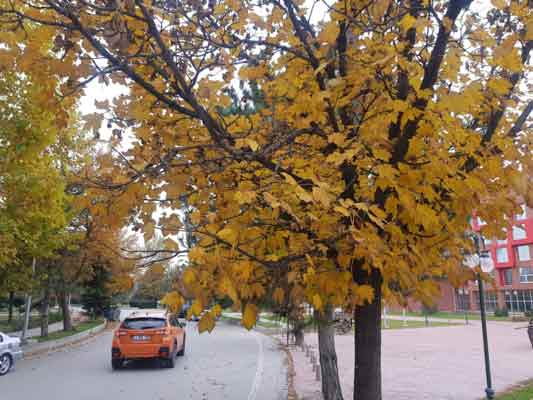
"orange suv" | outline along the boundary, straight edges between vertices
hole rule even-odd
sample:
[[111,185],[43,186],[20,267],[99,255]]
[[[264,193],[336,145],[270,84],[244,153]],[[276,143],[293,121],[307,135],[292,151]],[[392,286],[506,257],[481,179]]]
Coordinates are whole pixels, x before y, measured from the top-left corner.
[[160,360],[161,364],[169,368],[174,368],[176,356],[183,356],[185,352],[185,346],[186,334],[184,329],[184,325],[179,322],[177,316],[165,313],[134,312],[127,317],[120,325],[114,333],[112,345],[112,368],[117,369],[121,368],[126,360],[156,358]]

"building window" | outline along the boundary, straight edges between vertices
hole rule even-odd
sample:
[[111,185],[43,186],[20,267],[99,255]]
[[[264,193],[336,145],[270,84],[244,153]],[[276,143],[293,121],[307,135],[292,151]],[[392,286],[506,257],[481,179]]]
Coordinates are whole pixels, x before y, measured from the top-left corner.
[[497,262],[500,263],[505,263],[509,261],[507,248],[500,248],[496,249],[496,254]]
[[456,293],[456,302],[457,306],[456,307],[458,311],[463,311],[470,310],[471,306],[470,305],[470,297],[467,289],[458,289]]
[[512,269],[508,268],[503,270],[503,281],[504,285],[511,285],[512,283]]
[[[485,307],[486,311],[491,312],[498,308],[497,299],[497,294],[493,291],[484,291],[485,305]],[[480,309],[479,302],[479,293],[475,293],[477,294],[474,296],[474,300],[476,307],[477,311],[478,310]]]
[[519,269],[520,273],[520,282],[523,283],[533,283],[533,267],[522,267]]
[[533,310],[533,290],[516,290],[512,291],[506,291],[505,294],[506,306],[509,311],[514,312],[520,312],[529,311]]
[[517,246],[518,260],[521,261],[527,261],[531,260],[530,251],[530,249],[529,245],[520,245],[522,246]]
[[519,240],[526,239],[527,235],[526,231],[523,226],[513,226],[513,239],[515,240]]
[[526,205],[521,205],[521,210],[522,210],[521,214],[517,215],[516,218],[516,219],[521,220],[523,220],[527,218],[527,216]]

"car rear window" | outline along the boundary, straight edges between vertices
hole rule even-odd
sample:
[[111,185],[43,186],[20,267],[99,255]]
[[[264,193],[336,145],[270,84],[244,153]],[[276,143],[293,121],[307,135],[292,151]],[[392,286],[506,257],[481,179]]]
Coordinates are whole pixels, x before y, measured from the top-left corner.
[[141,330],[148,329],[153,329],[164,328],[166,325],[166,320],[161,318],[155,318],[146,317],[142,318],[126,319],[123,323],[123,329],[137,329]]

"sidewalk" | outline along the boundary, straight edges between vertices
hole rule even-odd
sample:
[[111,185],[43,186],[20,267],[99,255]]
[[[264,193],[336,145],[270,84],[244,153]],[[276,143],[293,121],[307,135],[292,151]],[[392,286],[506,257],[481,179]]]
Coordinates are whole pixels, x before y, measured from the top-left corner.
[[[49,333],[60,331],[63,329],[63,322],[55,322],[57,323],[50,324],[48,330],[49,328]],[[27,338],[36,337],[40,336],[40,327],[36,327],[36,328],[29,329],[27,333]],[[15,331],[17,332],[13,332],[9,333],[9,336],[16,337],[21,337],[22,333],[22,331]]]
[[[481,331],[479,320],[476,324],[439,327],[387,330],[382,331],[382,379],[384,400],[474,400],[484,397],[485,377]],[[525,329],[515,329],[524,323],[512,323],[488,322],[488,331],[491,363],[494,389],[499,392],[519,382],[533,378],[533,353]],[[294,385],[300,400],[321,400],[320,383],[316,379],[309,360],[301,350],[291,347],[295,370]],[[353,395],[354,345],[352,335],[337,335],[336,342],[339,372],[344,398],[349,400]],[[308,333],[305,339],[317,355],[317,333]]]

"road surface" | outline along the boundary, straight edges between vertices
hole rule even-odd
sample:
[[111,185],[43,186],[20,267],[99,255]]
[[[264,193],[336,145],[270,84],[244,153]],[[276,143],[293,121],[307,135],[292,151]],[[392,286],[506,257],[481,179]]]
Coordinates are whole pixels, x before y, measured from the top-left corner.
[[187,323],[187,345],[185,357],[178,357],[175,369],[159,368],[155,362],[147,361],[133,363],[123,370],[112,371],[110,363],[111,332],[106,332],[80,346],[67,349],[34,359],[20,361],[12,372],[0,379],[0,399],[13,400],[94,400],[104,399],[123,400],[224,400],[281,400],[287,398],[287,391],[285,355],[271,338],[255,332],[247,332],[243,328],[220,323],[211,334],[198,335],[195,323]]

